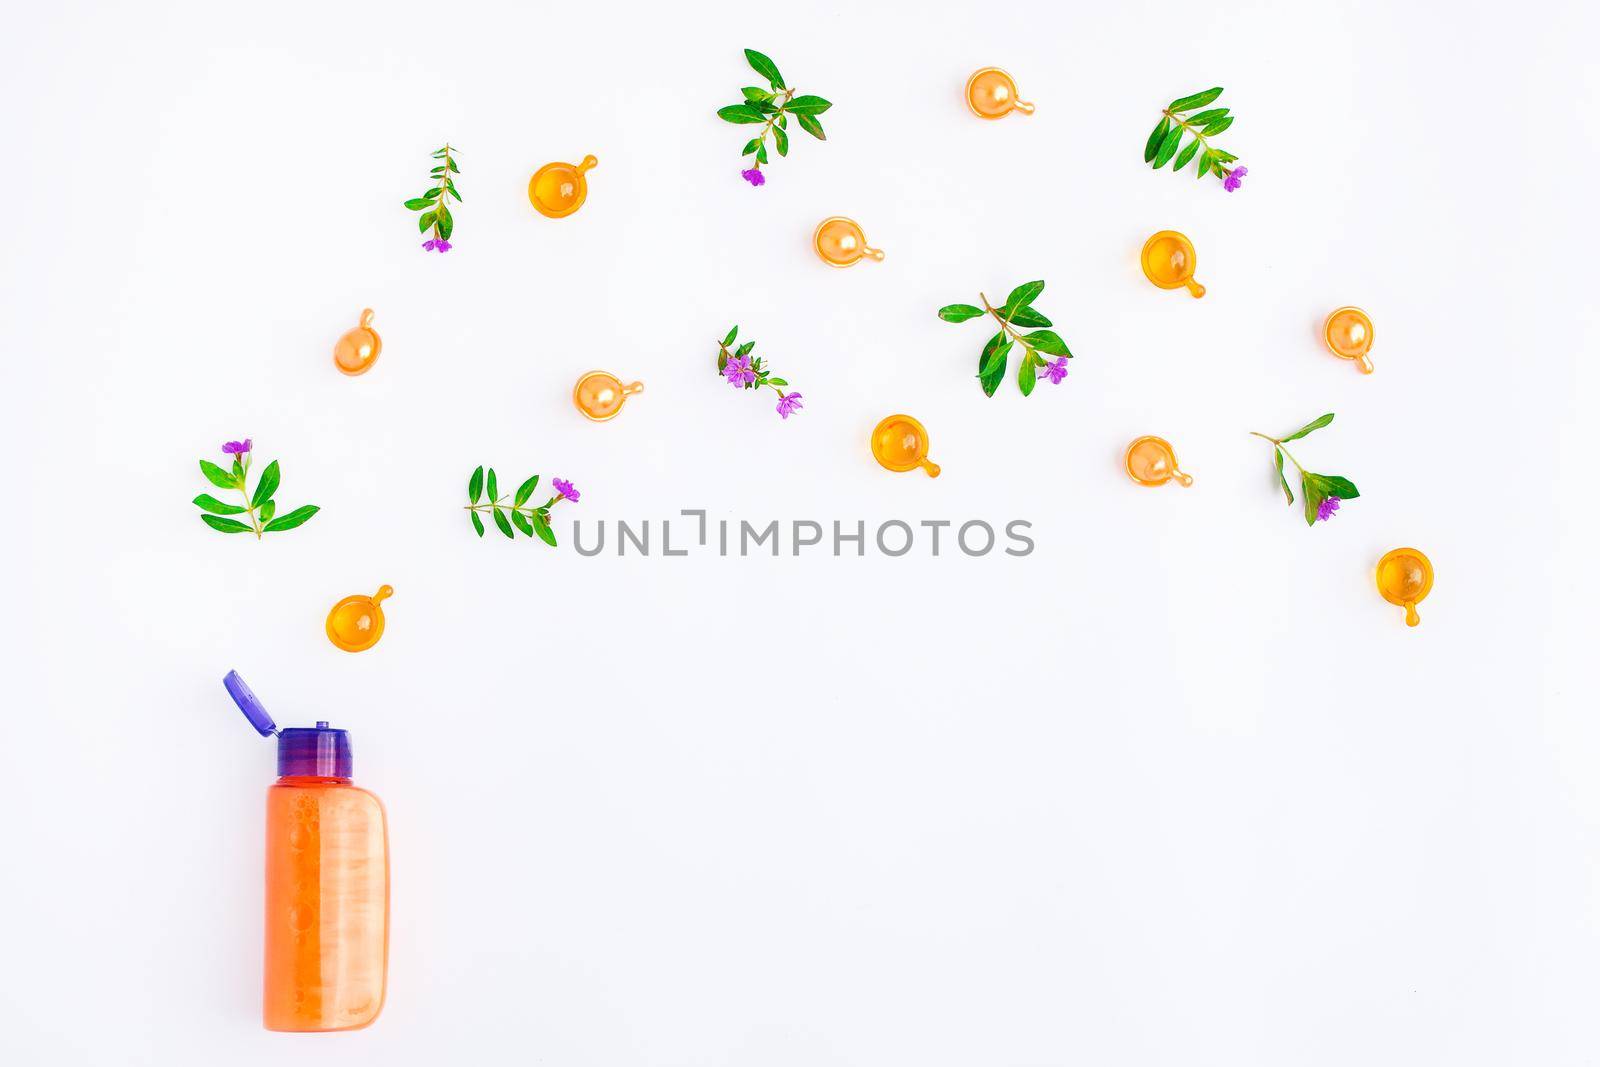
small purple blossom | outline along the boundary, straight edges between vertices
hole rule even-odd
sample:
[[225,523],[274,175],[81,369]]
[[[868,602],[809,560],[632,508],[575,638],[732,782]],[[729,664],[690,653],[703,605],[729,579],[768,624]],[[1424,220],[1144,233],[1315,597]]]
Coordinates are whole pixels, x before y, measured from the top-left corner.
[[561,496],[575,503],[579,501],[579,492],[570,481],[559,478],[553,478],[552,483],[554,487]]
[[449,241],[439,238],[435,238],[427,241],[422,244],[423,250],[435,250],[441,253],[449,251],[452,247]]
[[792,413],[803,408],[802,395],[798,393],[783,394],[780,390],[780,399],[776,407],[777,413],[786,420]]
[[1224,190],[1231,193],[1242,186],[1242,180],[1248,173],[1248,168],[1244,166],[1239,166],[1227,172],[1224,182]]
[[723,373],[730,384],[736,388],[744,388],[754,382],[756,375],[747,356],[732,356],[726,363]]
[[1330,496],[1322,500],[1318,506],[1317,515],[1317,521],[1328,521],[1338,511],[1340,504],[1340,497]]
[[1059,385],[1068,374],[1068,356],[1059,356],[1042,371],[1053,385]]
[[252,442],[250,438],[247,438],[242,441],[229,441],[223,445],[221,451],[226,454],[237,455],[245,454],[251,452],[252,448]]
[[764,175],[759,168],[753,168],[741,171],[741,177],[753,186],[758,187],[764,184],[766,179]]

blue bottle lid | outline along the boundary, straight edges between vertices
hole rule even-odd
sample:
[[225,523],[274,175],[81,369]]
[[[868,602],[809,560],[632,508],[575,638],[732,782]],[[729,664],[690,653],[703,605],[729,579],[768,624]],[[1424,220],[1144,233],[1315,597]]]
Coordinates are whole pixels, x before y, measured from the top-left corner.
[[224,677],[224,686],[252,727],[263,736],[278,735],[278,776],[350,778],[353,770],[352,750],[348,731],[332,728],[327,721],[318,721],[314,728],[286,728],[280,730],[262,703],[236,671],[231,671]]

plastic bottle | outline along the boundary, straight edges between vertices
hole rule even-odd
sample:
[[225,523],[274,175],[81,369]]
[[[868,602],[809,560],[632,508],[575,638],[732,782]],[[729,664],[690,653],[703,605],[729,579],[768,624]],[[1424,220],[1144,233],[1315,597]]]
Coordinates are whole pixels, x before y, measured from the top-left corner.
[[237,672],[228,672],[223,684],[258,733],[278,737],[278,781],[267,790],[263,1026],[274,1031],[313,1032],[359,1029],[376,1020],[385,1000],[388,942],[389,882],[386,816],[378,797],[353,785],[349,733],[319,721],[314,728],[279,728]]

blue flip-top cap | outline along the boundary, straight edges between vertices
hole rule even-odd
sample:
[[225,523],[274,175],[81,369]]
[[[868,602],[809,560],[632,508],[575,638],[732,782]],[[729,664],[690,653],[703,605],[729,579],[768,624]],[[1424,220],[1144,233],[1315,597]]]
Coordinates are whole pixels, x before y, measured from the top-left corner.
[[314,728],[287,728],[280,730],[260,700],[234,670],[225,675],[224,686],[253,728],[263,736],[277,735],[278,746],[277,759],[279,776],[338,778],[351,778],[353,768],[352,749],[348,732],[342,729],[332,728],[327,721],[318,721]]
[[278,727],[259,699],[236,671],[230,670],[224,679],[224,686],[251,725],[263,736],[269,736],[278,733]]

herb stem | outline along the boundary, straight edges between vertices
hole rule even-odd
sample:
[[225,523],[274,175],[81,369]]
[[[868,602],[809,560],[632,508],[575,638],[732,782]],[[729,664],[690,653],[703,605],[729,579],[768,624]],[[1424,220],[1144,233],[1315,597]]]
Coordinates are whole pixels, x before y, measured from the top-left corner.
[[1022,344],[1025,349],[1031,352],[1032,348],[1028,343],[1010,324],[1010,317],[1002,318],[998,310],[993,307],[987,299],[986,295],[980,292],[980,296],[988,313],[1001,325],[1003,331],[1011,336],[1013,340]]
[[773,115],[769,117],[760,136],[760,140],[764,143],[768,135],[779,118],[785,114],[784,107],[797,91],[793,89],[785,89],[780,100],[774,100],[778,110]]
[[1306,473],[1304,469],[1292,455],[1280,440],[1251,430],[1251,434],[1266,440],[1274,444],[1275,448],[1288,458],[1302,475]]
[[1194,136],[1201,146],[1204,153],[1211,153],[1211,149],[1209,143],[1200,128],[1195,127],[1168,108],[1164,108],[1162,113],[1186,131]]
[[251,457],[247,452],[241,463],[242,480],[239,490],[244,498],[247,513],[251,523],[252,531],[260,541],[262,534],[262,524],[258,521],[248,488],[248,475]]
[[442,240],[437,212],[441,207],[447,210],[448,198],[448,185],[450,181],[451,169],[451,147],[447,142],[443,149],[444,153],[443,170],[439,184],[439,194],[435,208],[435,222],[433,226],[435,239]]

